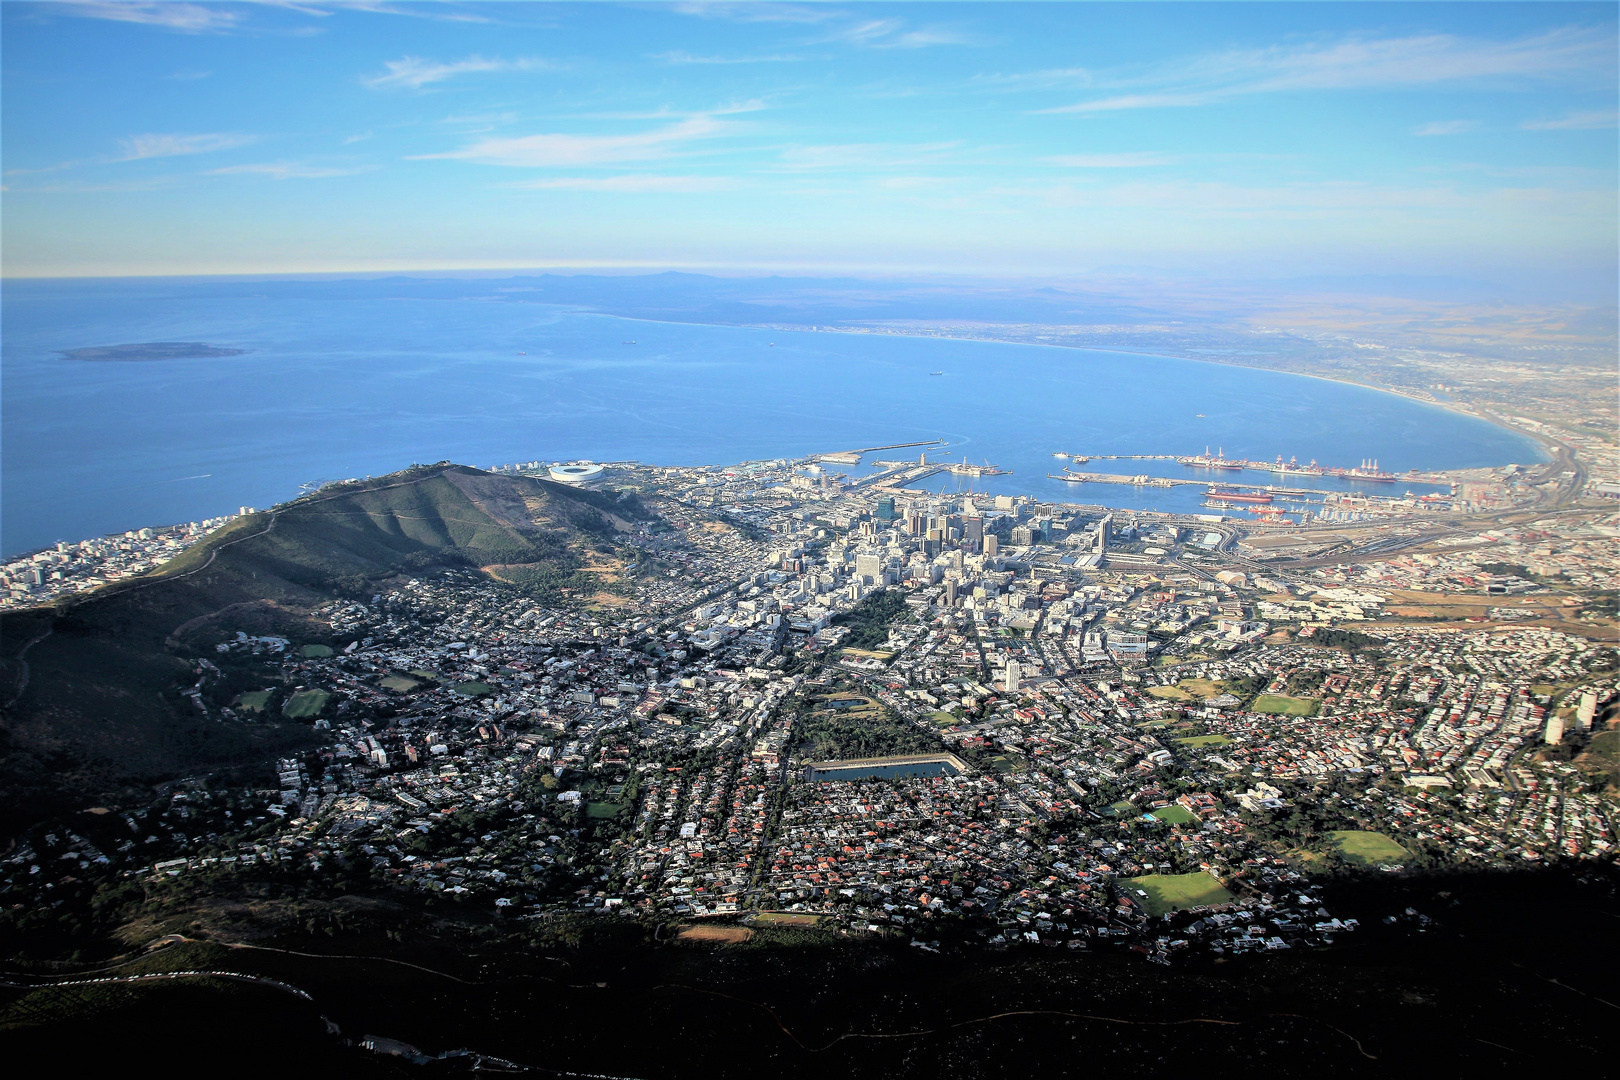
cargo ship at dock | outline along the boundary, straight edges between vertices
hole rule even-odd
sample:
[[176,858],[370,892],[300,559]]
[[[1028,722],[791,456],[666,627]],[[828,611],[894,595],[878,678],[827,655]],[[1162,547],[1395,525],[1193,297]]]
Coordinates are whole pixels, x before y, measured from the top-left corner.
[[1224,448],[1220,448],[1215,455],[1211,455],[1208,446],[1202,455],[1175,458],[1176,462],[1185,466],[1229,470],[1241,470],[1247,467],[1250,463],[1240,460],[1225,459],[1224,454]]
[[1379,482],[1393,482],[1397,479],[1395,474],[1380,470],[1377,459],[1364,459],[1357,468],[1339,471],[1337,475],[1349,479],[1369,480]]
[[1273,496],[1268,493],[1230,491],[1222,490],[1212,486],[1205,493],[1206,500],[1216,500],[1227,503],[1256,504],[1269,504],[1273,502]]
[[1386,483],[1400,479],[1397,474],[1381,470],[1377,459],[1363,459],[1357,467],[1349,468],[1320,465],[1314,458],[1307,464],[1301,464],[1292,456],[1286,463],[1279,454],[1275,462],[1269,462],[1224,458],[1224,447],[1212,455],[1207,447],[1202,455],[1180,456],[1174,459],[1178,464],[1188,467],[1237,471],[1246,470],[1263,471],[1285,476],[1318,477]]

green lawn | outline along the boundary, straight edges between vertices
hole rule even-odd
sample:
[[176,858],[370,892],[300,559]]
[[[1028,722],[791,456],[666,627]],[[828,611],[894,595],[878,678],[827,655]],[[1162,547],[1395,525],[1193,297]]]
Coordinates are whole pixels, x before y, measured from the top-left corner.
[[300,650],[303,657],[308,658],[325,658],[333,655],[333,650],[330,646],[315,644],[305,646]]
[[1263,694],[1256,699],[1251,709],[1252,712],[1298,716],[1314,716],[1318,707],[1318,701],[1314,699],[1296,698],[1279,695]]
[[291,696],[283,706],[283,714],[290,719],[317,717],[330,695],[324,690],[315,689],[298,692]]
[[1605,758],[1611,761],[1620,759],[1620,731],[1609,730],[1593,735],[1587,752],[1596,757]]
[[[1195,872],[1178,875],[1151,875],[1127,880],[1124,884],[1133,898],[1141,903],[1150,916],[1158,916],[1170,911],[1197,906],[1226,903],[1235,897],[1208,873]],[[1147,897],[1137,896],[1137,890],[1147,893]]]
[[1226,745],[1232,741],[1228,737],[1218,734],[1208,734],[1196,736],[1181,737],[1174,740],[1183,745],[1190,747],[1202,747]]
[[1192,694],[1177,686],[1163,685],[1148,687],[1147,692],[1152,697],[1169,700],[1190,701],[1194,699]]
[[454,688],[456,693],[469,697],[480,697],[485,696],[493,692],[494,688],[483,682],[465,682],[459,684]]
[[1117,816],[1135,816],[1137,812],[1136,807],[1127,801],[1118,801],[1111,804],[1107,809],[1111,811]]
[[1340,851],[1350,859],[1367,863],[1395,863],[1409,856],[1406,850],[1392,839],[1380,833],[1361,831],[1335,831],[1330,834]]
[[238,696],[235,702],[236,707],[258,713],[263,713],[274,691],[263,690],[242,693]]
[[403,693],[416,689],[421,684],[416,680],[400,675],[389,675],[381,680],[379,685],[383,688]]
[[949,727],[960,723],[960,718],[950,713],[942,711],[936,711],[932,716],[931,721],[934,726],[942,728]]
[[784,912],[763,912],[755,917],[754,921],[758,923],[786,926],[812,927],[817,925],[821,920],[821,916]]
[[1195,816],[1181,806],[1173,804],[1151,812],[1153,817],[1170,824],[1188,824],[1198,820]]
[[586,806],[586,817],[592,819],[608,819],[615,818],[626,809],[625,804],[614,802],[607,802],[589,801]]

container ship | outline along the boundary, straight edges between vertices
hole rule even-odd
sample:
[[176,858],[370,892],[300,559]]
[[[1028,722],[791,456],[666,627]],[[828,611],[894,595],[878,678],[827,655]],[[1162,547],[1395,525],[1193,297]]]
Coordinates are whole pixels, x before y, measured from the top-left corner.
[[1274,473],[1313,476],[1326,476],[1330,470],[1317,464],[1316,460],[1312,459],[1308,465],[1300,465],[1297,461],[1297,457],[1290,457],[1289,461],[1284,463],[1280,454],[1276,460],[1268,469]]
[[1355,479],[1382,482],[1394,482],[1396,478],[1395,474],[1380,470],[1377,459],[1364,459],[1358,467],[1342,471],[1340,475],[1348,479]]
[[1224,458],[1224,448],[1220,448],[1215,455],[1211,455],[1207,445],[1204,454],[1186,457],[1179,457],[1175,459],[1177,463],[1186,466],[1222,469],[1227,470],[1242,470],[1249,464],[1241,460],[1230,460]]
[[1228,491],[1221,490],[1213,486],[1205,492],[1205,498],[1209,500],[1216,500],[1232,503],[1257,504],[1269,504],[1273,502],[1272,494]]
[[1382,470],[1376,459],[1363,459],[1357,467],[1349,468],[1320,465],[1315,459],[1302,465],[1293,456],[1285,463],[1280,454],[1273,463],[1240,459],[1228,459],[1224,457],[1224,447],[1212,455],[1207,447],[1202,455],[1175,457],[1177,463],[1187,467],[1220,469],[1233,471],[1252,470],[1284,475],[1334,478],[1380,482],[1393,482],[1400,478],[1396,474]]

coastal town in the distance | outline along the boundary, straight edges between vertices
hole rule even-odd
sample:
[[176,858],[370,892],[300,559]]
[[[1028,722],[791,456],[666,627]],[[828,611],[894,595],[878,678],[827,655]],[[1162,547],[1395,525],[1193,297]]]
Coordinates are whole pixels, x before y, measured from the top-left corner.
[[[318,608],[322,632],[303,639],[238,631],[193,660],[192,707],[219,725],[309,723],[317,742],[248,787],[204,775],[162,785],[152,800],[94,809],[110,826],[89,839],[67,822],[39,827],[4,859],[0,895],[11,910],[50,908],[120,883],[327,875],[541,922],[568,915],[670,922],[690,940],[743,941],[765,925],[905,941],[922,950],[992,947],[1132,948],[1152,961],[1328,944],[1361,926],[1324,906],[1317,883],[1331,875],[1615,860],[1617,531],[1613,446],[1529,420],[1552,462],[1422,477],[1451,494],[1408,498],[1387,478],[1327,496],[1317,512],[1252,512],[1298,476],[1244,483],[1244,470],[1189,459],[1186,474],[1211,484],[1206,514],[1165,514],[976,492],[962,467],[957,492],[916,486],[943,468],[915,444],[710,467],[531,461],[488,469],[615,495],[610,529],[573,585],[539,599],[494,568],[433,569]],[[58,546],[6,565],[7,607],[28,608],[151,572],[212,531],[274,517],[247,507],[230,517]],[[273,675],[263,687],[229,691],[219,663],[255,658]],[[1395,906],[1382,921],[1423,929],[1430,914]],[[302,503],[365,486],[349,480],[304,495]]]

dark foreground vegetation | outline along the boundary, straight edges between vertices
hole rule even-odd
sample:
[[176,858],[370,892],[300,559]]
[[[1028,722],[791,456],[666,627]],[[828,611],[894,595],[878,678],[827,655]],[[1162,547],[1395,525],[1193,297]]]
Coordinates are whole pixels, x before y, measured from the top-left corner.
[[[534,1071],[645,1077],[713,1076],[1029,1077],[1095,1071],[1155,1076],[1182,1069],[1272,1075],[1385,1076],[1489,1074],[1535,1066],[1599,1076],[1613,1048],[1612,961],[1620,942],[1620,909],[1613,877],[1553,871],[1468,876],[1346,879],[1330,888],[1327,903],[1362,919],[1365,929],[1332,947],[1156,966],[1123,949],[968,948],[944,942],[938,955],[872,937],[856,940],[812,928],[754,925],[752,938],[730,944],[682,941],[679,926],[586,915],[507,921],[483,906],[338,893],[320,897],[173,895],[123,930],[122,958],[72,965],[13,961],[0,997],[0,1037],[16,1060],[48,1060],[64,1070],[106,1067],[125,1060],[131,1046],[161,1046],[168,1067],[204,1065],[257,1075],[304,1066],[351,1075],[423,1075],[472,1067],[475,1057],[452,1057],[419,1066],[353,1046],[371,1035],[408,1043],[427,1057],[464,1048]],[[21,989],[26,984],[176,971],[228,971],[272,982],[212,977]]]

